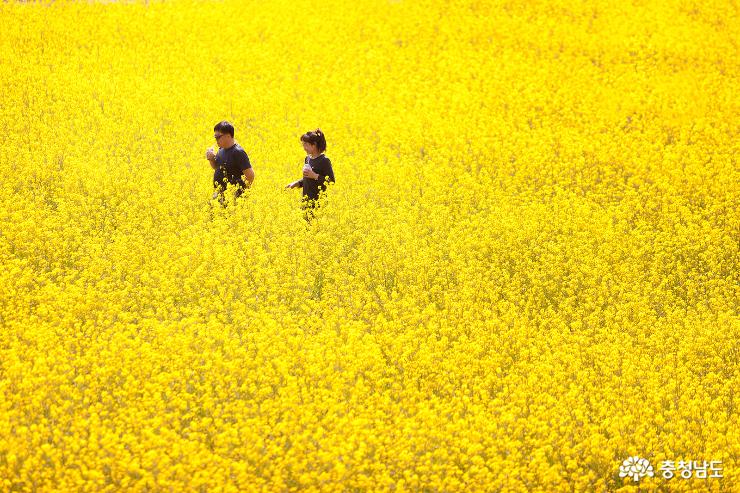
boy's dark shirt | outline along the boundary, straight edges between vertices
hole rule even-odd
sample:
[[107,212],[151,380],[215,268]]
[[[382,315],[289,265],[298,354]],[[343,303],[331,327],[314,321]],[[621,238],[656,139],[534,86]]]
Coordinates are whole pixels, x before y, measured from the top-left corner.
[[304,162],[309,164],[314,172],[319,175],[317,180],[304,177],[299,183],[303,188],[303,195],[304,199],[317,200],[320,192],[326,190],[326,181],[335,182],[334,175],[330,159],[322,154],[313,159],[307,156]]
[[232,147],[224,149],[219,149],[215,161],[217,165],[214,174],[214,188],[226,189],[227,183],[238,185],[243,188],[246,187],[243,177],[242,172],[251,167],[250,161],[246,152],[240,145],[235,143]]

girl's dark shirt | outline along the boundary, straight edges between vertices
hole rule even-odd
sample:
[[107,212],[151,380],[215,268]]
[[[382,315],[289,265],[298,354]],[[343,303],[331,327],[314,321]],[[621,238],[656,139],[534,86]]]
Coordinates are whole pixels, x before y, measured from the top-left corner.
[[319,193],[326,190],[326,182],[335,182],[334,175],[330,159],[323,154],[317,157],[312,159],[307,155],[304,163],[308,163],[311,167],[313,171],[319,175],[317,180],[304,177],[299,183],[303,188],[303,195],[304,199],[318,200]]

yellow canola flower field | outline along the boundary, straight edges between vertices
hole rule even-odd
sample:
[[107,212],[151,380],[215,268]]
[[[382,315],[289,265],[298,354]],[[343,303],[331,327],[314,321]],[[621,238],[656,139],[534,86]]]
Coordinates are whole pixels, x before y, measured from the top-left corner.
[[[723,0],[547,1],[406,0],[237,2],[228,0],[131,3],[41,2],[0,5],[0,491],[172,491],[176,492],[309,491],[541,492],[740,491],[740,398],[739,247],[740,66],[737,4]],[[204,157],[216,122],[230,120],[257,173],[252,190],[225,208],[212,201],[212,171]],[[299,191],[283,188],[300,177],[304,156],[299,135],[319,127],[325,132],[336,179],[314,221],[304,222]],[[663,477],[662,461],[716,461],[723,477]],[[633,455],[650,460],[654,476],[620,477],[622,462]]]

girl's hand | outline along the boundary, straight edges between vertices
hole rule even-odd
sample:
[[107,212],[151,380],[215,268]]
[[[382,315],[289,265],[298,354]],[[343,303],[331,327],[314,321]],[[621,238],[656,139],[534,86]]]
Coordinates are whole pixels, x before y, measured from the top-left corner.
[[292,189],[298,187],[299,180],[294,182],[290,183],[284,187],[287,189]]
[[303,170],[303,175],[304,177],[316,180],[319,178],[319,175],[309,168],[305,167]]

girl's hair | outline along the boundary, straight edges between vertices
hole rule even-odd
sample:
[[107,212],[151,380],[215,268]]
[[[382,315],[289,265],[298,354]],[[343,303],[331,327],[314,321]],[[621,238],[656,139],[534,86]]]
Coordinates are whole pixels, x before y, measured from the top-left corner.
[[318,128],[316,130],[307,132],[301,136],[300,140],[317,146],[319,152],[325,152],[326,148],[326,141],[324,133]]

